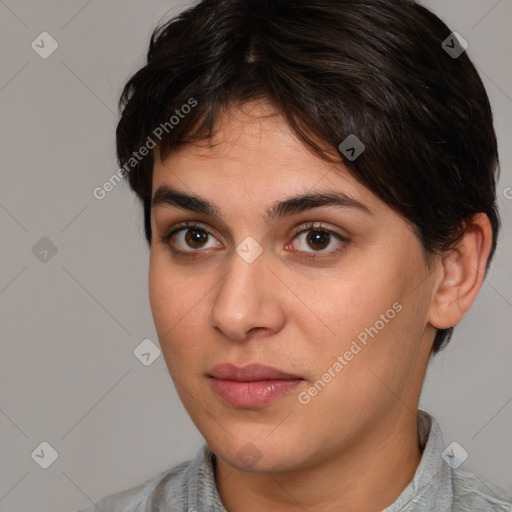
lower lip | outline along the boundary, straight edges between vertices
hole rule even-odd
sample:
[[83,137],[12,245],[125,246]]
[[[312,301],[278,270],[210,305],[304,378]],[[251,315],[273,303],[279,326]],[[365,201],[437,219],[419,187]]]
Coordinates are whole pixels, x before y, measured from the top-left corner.
[[267,380],[247,382],[211,378],[213,390],[223,400],[232,406],[243,407],[255,407],[264,405],[274,400],[287,394],[296,388],[303,381],[302,379],[284,380]]

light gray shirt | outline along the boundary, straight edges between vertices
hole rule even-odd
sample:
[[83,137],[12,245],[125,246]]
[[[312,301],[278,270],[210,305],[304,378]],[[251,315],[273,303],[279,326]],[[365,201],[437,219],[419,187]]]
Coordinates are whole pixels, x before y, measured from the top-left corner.
[[[462,447],[453,444],[446,446],[439,426],[436,420],[426,412],[418,410],[418,433],[423,456],[413,478],[394,503],[381,512],[512,512],[512,494],[481,478],[472,472],[462,468],[465,455]],[[184,462],[162,472],[138,486],[103,498],[95,504],[91,504],[77,512],[226,512],[218,493],[215,482],[215,455],[204,443],[194,460]]]

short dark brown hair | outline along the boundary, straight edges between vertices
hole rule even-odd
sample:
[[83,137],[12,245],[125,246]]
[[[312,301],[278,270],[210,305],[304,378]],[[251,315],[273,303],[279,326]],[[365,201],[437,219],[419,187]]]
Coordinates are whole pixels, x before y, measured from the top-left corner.
[[[496,183],[498,172],[498,151],[490,104],[483,84],[466,51],[456,58],[441,47],[452,31],[437,16],[413,0],[204,0],[176,17],[157,26],[151,38],[146,65],[132,76],[124,88],[119,104],[122,115],[117,128],[117,156],[131,187],[143,203],[145,236],[151,244],[150,204],[152,187],[153,153],[136,160],[132,157],[151,139],[163,160],[174,149],[212,136],[218,115],[231,107],[263,98],[282,114],[295,134],[324,160],[345,162],[353,176],[401,215],[414,228],[427,256],[449,249],[463,234],[466,221],[481,211],[489,217],[494,235],[487,269],[495,251],[500,222],[496,204]],[[354,135],[364,143],[365,151],[351,162],[337,148],[348,135]],[[431,352],[436,353],[449,341],[454,328],[438,330]],[[181,109],[193,103],[195,108]]]

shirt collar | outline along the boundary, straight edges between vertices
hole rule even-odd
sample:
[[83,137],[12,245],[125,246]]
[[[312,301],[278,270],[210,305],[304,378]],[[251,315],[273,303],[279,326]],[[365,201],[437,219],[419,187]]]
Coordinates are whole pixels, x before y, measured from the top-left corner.
[[446,512],[451,510],[453,501],[452,478],[450,466],[443,461],[441,455],[444,449],[444,439],[438,422],[430,414],[418,409],[418,435],[420,446],[422,450],[422,457],[412,480],[402,492],[394,503],[381,512],[430,512],[434,510],[438,512]]

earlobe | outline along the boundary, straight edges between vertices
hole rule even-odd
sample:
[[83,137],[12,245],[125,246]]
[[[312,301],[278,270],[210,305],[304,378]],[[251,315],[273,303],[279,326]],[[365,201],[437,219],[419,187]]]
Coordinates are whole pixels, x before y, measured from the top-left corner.
[[482,285],[485,275],[486,266],[492,243],[492,230],[488,216],[480,212],[467,221],[464,233],[456,245],[443,256],[440,263],[442,267],[441,277],[433,298],[429,320],[431,325],[439,329],[446,329],[452,327],[458,323],[473,303]]

